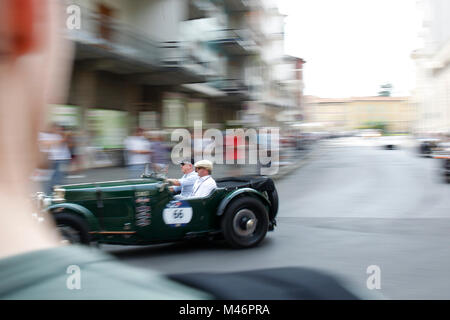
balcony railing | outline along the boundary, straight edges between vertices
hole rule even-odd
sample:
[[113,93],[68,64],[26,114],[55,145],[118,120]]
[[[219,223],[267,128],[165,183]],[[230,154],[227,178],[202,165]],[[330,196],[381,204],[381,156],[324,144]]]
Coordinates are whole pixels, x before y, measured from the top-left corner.
[[232,46],[232,53],[247,53],[256,52],[259,48],[254,40],[251,32],[247,29],[224,29],[215,31],[214,39],[210,42],[226,46]]
[[[131,74],[135,73],[150,83],[155,80],[145,74],[154,74],[155,69],[162,71],[174,71],[174,83],[185,83],[208,82],[218,89],[223,91],[230,95],[243,94],[248,94],[249,89],[242,80],[234,79],[222,80],[226,68],[225,59],[221,59],[215,56],[211,56],[215,51],[210,48],[208,43],[188,41],[153,41],[149,36],[139,32],[132,27],[124,24],[116,19],[103,15],[81,6],[82,20],[81,30],[66,30],[68,38],[80,45],[77,49],[77,59],[113,59],[122,62],[115,64],[97,64],[103,68],[109,68],[107,71]],[[217,31],[217,39],[223,43],[230,41],[233,45],[228,49],[239,54],[245,54],[255,45],[246,29],[228,29]]]
[[193,50],[192,44],[188,42],[170,41],[161,43],[161,66],[167,68],[182,68],[199,76],[206,77],[214,71],[208,69],[208,64],[198,59],[198,56],[192,54]]
[[243,94],[247,95],[249,92],[249,87],[245,84],[243,80],[235,79],[226,79],[222,80],[219,80],[211,82],[211,85],[220,90],[225,92],[229,95]]
[[244,11],[251,10],[257,7],[261,7],[262,5],[261,0],[223,0],[224,3],[227,9],[231,11]]
[[159,43],[150,39],[146,36],[110,17],[96,13],[86,8],[81,7],[82,20],[81,29],[67,30],[67,37],[72,40],[78,43],[102,49],[107,52],[125,57],[142,62],[147,64],[156,65],[160,64],[160,52]]
[[[124,60],[129,60],[158,68],[176,68],[178,67],[193,73],[197,76],[201,76],[214,73],[214,70],[207,70],[207,65],[196,56],[191,43],[187,42],[169,41],[165,42],[152,40],[146,35],[139,32],[130,26],[121,23],[116,19],[96,13],[86,8],[81,7],[82,13],[82,22],[81,29],[77,30],[67,30],[67,38],[88,47],[95,48],[100,50],[92,50],[92,54],[89,50],[84,50],[83,57],[90,58],[99,58],[106,57],[111,58],[111,54]],[[146,72],[143,68],[140,72]]]

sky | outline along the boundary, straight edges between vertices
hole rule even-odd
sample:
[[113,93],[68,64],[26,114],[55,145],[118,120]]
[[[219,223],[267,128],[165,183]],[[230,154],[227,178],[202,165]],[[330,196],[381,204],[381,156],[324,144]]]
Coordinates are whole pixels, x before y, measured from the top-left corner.
[[393,84],[393,96],[409,96],[415,85],[415,69],[411,55],[412,51],[423,46],[420,37],[422,13],[416,8],[416,0],[277,0],[280,12],[287,15],[285,29],[285,53],[305,59],[304,69],[305,94],[325,97],[376,96],[380,90],[380,85],[387,83]]

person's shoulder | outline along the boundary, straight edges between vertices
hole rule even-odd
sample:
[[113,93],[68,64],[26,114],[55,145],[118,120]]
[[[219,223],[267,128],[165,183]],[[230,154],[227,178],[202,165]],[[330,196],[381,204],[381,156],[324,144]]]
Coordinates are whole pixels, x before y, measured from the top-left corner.
[[214,185],[216,184],[215,179],[211,176],[213,175],[209,175],[207,179],[208,183],[212,185],[214,184]]
[[196,173],[194,174],[190,173],[192,174],[188,174],[185,178],[185,180],[189,183],[190,183],[194,184],[199,178],[197,174]]
[[135,137],[136,138],[137,137],[132,136],[128,136],[123,140],[126,142],[130,143],[136,141]]
[[67,246],[58,248],[36,251],[0,260],[0,276],[4,273],[8,275],[2,283],[0,290],[0,298],[7,299],[209,299],[208,295],[170,280],[155,271],[143,270],[126,265],[110,255],[104,253],[97,249],[78,246]]

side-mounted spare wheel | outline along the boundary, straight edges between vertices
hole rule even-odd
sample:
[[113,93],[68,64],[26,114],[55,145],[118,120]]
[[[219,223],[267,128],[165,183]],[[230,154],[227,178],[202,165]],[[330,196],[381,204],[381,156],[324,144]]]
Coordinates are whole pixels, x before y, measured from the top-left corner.
[[268,230],[269,224],[269,219],[267,209],[258,199],[248,196],[244,196],[236,199],[231,202],[225,211],[221,223],[221,228],[225,239],[232,247],[239,248],[248,248],[258,245],[264,238]]
[[54,215],[55,222],[59,231],[64,240],[69,242],[72,244],[84,244],[88,245],[90,242],[90,237],[88,225],[86,221],[82,218],[73,213],[67,212],[62,212]]

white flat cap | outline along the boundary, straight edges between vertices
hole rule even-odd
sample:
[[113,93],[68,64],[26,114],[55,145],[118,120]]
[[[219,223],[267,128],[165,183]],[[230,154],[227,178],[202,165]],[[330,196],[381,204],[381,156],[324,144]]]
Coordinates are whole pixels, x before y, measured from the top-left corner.
[[194,166],[197,168],[200,167],[208,169],[212,172],[213,164],[211,161],[207,160],[201,160],[197,162],[196,162]]

